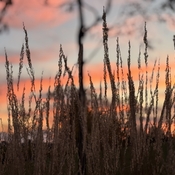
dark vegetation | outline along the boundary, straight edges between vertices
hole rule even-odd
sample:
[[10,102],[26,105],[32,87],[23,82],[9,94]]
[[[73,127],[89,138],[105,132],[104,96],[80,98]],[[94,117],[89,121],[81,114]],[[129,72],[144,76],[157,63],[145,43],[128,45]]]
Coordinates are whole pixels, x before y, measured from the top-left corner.
[[[58,67],[58,71],[55,77],[54,89],[53,93],[50,86],[45,99],[42,95],[42,77],[39,92],[35,92],[35,78],[29,46],[27,32],[24,25],[25,43],[22,47],[20,56],[17,88],[19,91],[21,73],[22,73],[24,55],[25,53],[28,61],[28,72],[31,82],[31,90],[28,103],[25,99],[25,87],[20,101],[15,94],[14,86],[13,71],[8,59],[7,53],[5,51],[5,63],[7,79],[8,117],[8,139],[0,144],[0,175],[11,175],[15,173],[17,175],[53,175],[64,174],[103,175],[110,174],[123,175],[127,174],[134,175],[171,175],[175,174],[175,153],[175,137],[171,128],[174,124],[174,105],[175,100],[174,87],[171,77],[171,71],[168,57],[166,62],[165,93],[164,103],[162,107],[159,106],[159,92],[160,66],[156,61],[150,79],[148,72],[148,48],[146,23],[144,27],[144,51],[143,58],[146,71],[143,76],[141,72],[141,52],[138,58],[138,67],[139,83],[137,91],[132,77],[131,64],[131,46],[129,41],[128,57],[127,62],[128,71],[124,72],[118,38],[116,46],[116,75],[112,73],[108,50],[108,30],[105,10],[103,16],[103,35],[104,57],[104,70],[103,68],[104,87],[102,92],[102,86],[100,83],[100,93],[97,94],[93,82],[93,78],[89,74],[90,89],[90,99],[82,102],[82,97],[79,92],[74,83],[74,78],[70,69],[67,64],[67,60],[61,45],[59,54]],[[64,73],[68,74],[68,79],[66,84],[62,86],[61,79]],[[112,93],[111,102],[106,95],[110,89]],[[152,88],[154,73],[156,81],[154,89]],[[107,79],[109,75],[110,85],[108,88]],[[53,118],[52,123],[48,122],[51,120],[51,113],[53,113]],[[127,72],[127,80],[123,77]],[[26,110],[25,103],[30,107]],[[42,139],[44,134],[47,140]],[[46,129],[44,129],[44,123],[46,123]],[[145,115],[145,123],[143,120]]]

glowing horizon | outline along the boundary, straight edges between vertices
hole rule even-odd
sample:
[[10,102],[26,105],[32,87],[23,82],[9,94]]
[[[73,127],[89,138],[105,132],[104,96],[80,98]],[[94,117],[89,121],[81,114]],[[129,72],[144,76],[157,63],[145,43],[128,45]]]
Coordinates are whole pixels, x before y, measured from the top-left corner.
[[[77,63],[78,53],[77,39],[78,19],[78,15],[76,10],[70,13],[64,11],[59,8],[54,8],[68,1],[64,0],[50,0],[51,6],[48,7],[38,1],[26,1],[14,0],[14,4],[8,11],[4,18],[4,22],[8,23],[10,28],[10,32],[1,34],[0,53],[0,73],[1,77],[0,86],[0,118],[3,118],[3,122],[7,127],[7,96],[6,98],[7,89],[5,63],[4,48],[6,49],[9,61],[13,66],[14,87],[16,88],[15,82],[16,84],[21,47],[24,42],[23,21],[27,30],[29,39],[29,46],[31,53],[31,58],[36,78],[35,86],[39,89],[41,75],[43,70],[43,87],[46,91],[49,85],[53,86],[54,81],[54,77],[58,69],[59,50],[60,44],[63,46],[64,53],[68,58],[68,65],[70,68]],[[148,48],[148,66],[147,70],[149,75],[151,74],[155,58],[156,59],[160,59],[160,75],[161,73],[159,84],[160,98],[163,98],[165,87],[165,72],[167,55],[169,55],[170,61],[170,66],[173,65],[174,61],[173,31],[174,29],[168,16],[165,16],[168,22],[167,25],[163,25],[156,22],[147,22],[148,40],[152,41],[155,48],[152,50]],[[119,29],[116,25],[109,33],[109,56],[111,63],[112,71],[116,71],[116,38],[119,37],[119,41],[123,63],[124,79],[127,80],[127,74],[128,70],[127,66],[128,50],[128,42],[131,41],[131,67],[133,79],[136,84],[136,91],[139,79],[138,76],[139,71],[137,63],[139,50],[141,47],[141,52],[142,68],[141,73],[145,73],[143,36],[144,30],[140,31],[135,31],[129,35],[118,35]],[[85,77],[84,78],[85,87],[89,89],[89,82],[88,73],[91,75],[97,94],[99,91],[100,80],[103,86],[103,59],[104,55],[103,51],[102,34],[102,22],[93,27],[84,40],[84,46],[85,48],[84,55],[86,63],[84,73]],[[27,65],[27,60],[25,55],[20,86],[20,95],[24,85],[29,88],[26,90],[26,97],[28,97],[30,82],[26,69]],[[137,17],[127,18],[126,25],[122,25],[121,32],[126,32],[132,29],[132,24],[135,20],[144,28],[144,21],[141,16],[135,16]],[[115,19],[115,15],[118,9],[118,5],[124,1],[114,1],[111,12],[107,17],[108,26],[110,26]],[[78,88],[78,78],[77,73],[78,69],[76,65],[73,72],[75,84]],[[102,3],[91,1],[97,9],[99,13],[102,13]],[[98,44],[99,50],[93,58],[89,62],[88,58],[96,47]],[[92,16],[86,16],[86,23],[89,24],[92,22]],[[154,76],[153,90],[154,90],[155,80],[157,70],[156,66]],[[110,85],[109,78],[107,78],[109,91],[110,89]],[[172,85],[174,82],[174,76],[172,70]],[[65,84],[67,80],[65,76],[62,83]],[[112,95],[108,92],[108,98]],[[155,16],[151,16],[152,20]]]

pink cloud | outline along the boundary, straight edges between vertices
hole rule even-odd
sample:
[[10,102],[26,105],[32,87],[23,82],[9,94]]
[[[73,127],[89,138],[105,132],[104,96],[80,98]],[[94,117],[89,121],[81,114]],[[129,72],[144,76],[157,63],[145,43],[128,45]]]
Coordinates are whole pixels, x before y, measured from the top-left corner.
[[[43,49],[41,48],[30,48],[31,58],[33,64],[38,63],[42,61],[43,64],[48,61],[53,60],[53,58],[57,58],[58,61],[59,57],[59,47],[57,47],[56,43],[55,45],[53,44],[48,47]],[[19,65],[20,55],[20,50],[18,54],[17,51],[12,51],[9,49],[6,50],[8,59],[10,63],[14,65],[15,64]],[[5,64],[5,52],[1,54],[0,55],[0,63]],[[27,64],[27,60],[26,53],[25,53],[24,54],[24,64]],[[25,51],[25,49],[24,48],[24,53]]]
[[[7,12],[4,19],[4,22],[7,22],[11,27],[18,28],[22,28],[23,21],[28,29],[30,28],[32,29],[38,27],[51,27],[62,24],[63,23],[66,21],[70,20],[74,15],[71,14],[73,13],[67,13],[60,10],[60,8],[52,7],[44,5],[45,4],[40,1],[32,0],[28,1],[14,0],[13,4],[14,5],[10,7]],[[61,0],[57,1],[52,0],[51,2],[56,5],[61,5],[66,0]]]
[[175,24],[174,15],[167,14],[163,13],[162,15],[162,19],[163,19],[167,22],[168,26],[169,29],[174,32],[175,28]]

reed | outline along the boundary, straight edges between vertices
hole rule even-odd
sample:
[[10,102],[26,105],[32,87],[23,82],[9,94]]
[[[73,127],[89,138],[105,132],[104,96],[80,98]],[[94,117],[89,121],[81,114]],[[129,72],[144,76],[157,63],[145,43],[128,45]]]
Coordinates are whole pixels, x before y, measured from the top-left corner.
[[[25,53],[28,61],[28,72],[31,83],[31,91],[28,102],[26,99],[25,86],[23,89],[21,100],[19,100],[14,90],[13,67],[9,62],[7,54],[5,50],[5,63],[7,84],[8,112],[8,137],[6,141],[0,143],[0,175],[8,175],[12,174],[21,175],[50,175],[65,174],[104,175],[108,174],[123,175],[127,174],[134,175],[138,174],[147,175],[158,175],[175,174],[174,164],[175,154],[175,140],[173,127],[174,125],[174,110],[175,100],[174,85],[171,78],[171,70],[168,57],[167,56],[165,75],[165,98],[162,106],[159,105],[159,99],[160,63],[156,60],[150,78],[148,71],[148,45],[146,23],[144,27],[144,52],[143,57],[145,69],[145,74],[141,73],[142,66],[141,62],[142,54],[139,50],[138,63],[138,76],[139,80],[138,87],[135,84],[132,76],[131,61],[132,57],[131,52],[131,45],[129,41],[128,46],[127,73],[123,67],[122,57],[118,37],[116,45],[116,73],[112,74],[108,48],[108,31],[105,10],[103,13],[103,32],[104,62],[103,77],[104,89],[102,89],[102,83],[100,83],[100,92],[98,95],[93,84],[93,77],[89,74],[89,83],[90,99],[86,101],[84,112],[80,107],[82,103],[72,75],[72,70],[68,67],[67,58],[64,53],[62,46],[60,46],[60,50],[58,64],[58,69],[53,86],[54,90],[49,86],[45,99],[43,96],[43,78],[41,76],[39,93],[35,88],[35,78],[29,46],[27,31],[23,25],[25,36],[25,44],[22,45],[19,63],[19,69],[17,83],[17,89],[19,92],[20,78],[23,66],[23,59]],[[67,83],[63,86],[60,79],[67,74],[68,76]],[[107,91],[112,91],[112,101],[107,96]],[[110,81],[110,90],[108,86],[107,79],[108,74]],[[156,81],[154,88],[153,85],[154,76]],[[124,74],[128,74],[126,80]],[[26,109],[26,103],[28,103],[28,109]],[[53,113],[53,119],[50,124],[52,118]]]

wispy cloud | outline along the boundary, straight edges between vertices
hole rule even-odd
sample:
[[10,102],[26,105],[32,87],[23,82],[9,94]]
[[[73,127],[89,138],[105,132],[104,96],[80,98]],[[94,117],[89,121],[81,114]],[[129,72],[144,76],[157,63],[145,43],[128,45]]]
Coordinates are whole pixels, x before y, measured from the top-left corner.
[[20,28],[20,30],[23,22],[24,22],[28,29],[40,28],[42,27],[49,28],[53,27],[57,25],[60,25],[66,21],[70,20],[73,16],[72,14],[68,13],[63,13],[57,6],[61,5],[66,0],[58,0],[60,1],[53,0],[50,2],[54,5],[51,7],[43,4],[45,3],[41,1],[32,0],[28,1],[14,0],[13,2],[13,6],[10,7],[8,11],[6,15],[5,14],[4,22],[7,22],[11,27],[16,28]]

